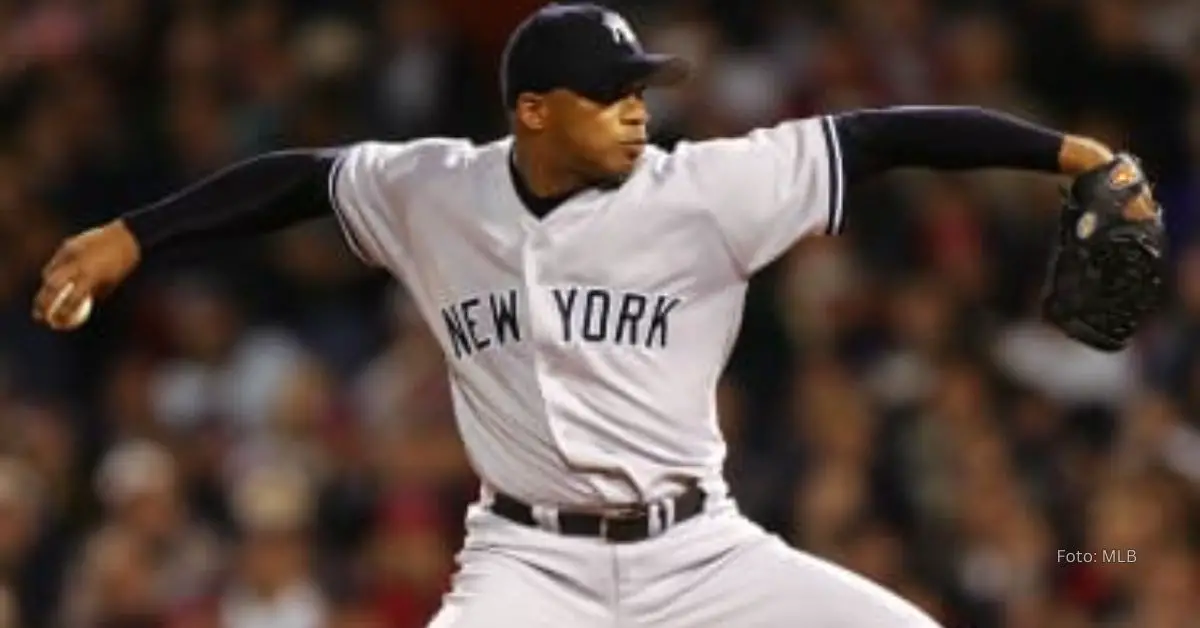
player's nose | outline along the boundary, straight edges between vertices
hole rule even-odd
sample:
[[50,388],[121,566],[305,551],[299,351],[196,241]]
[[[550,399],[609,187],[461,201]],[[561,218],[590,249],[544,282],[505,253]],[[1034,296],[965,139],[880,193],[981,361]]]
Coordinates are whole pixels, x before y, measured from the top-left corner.
[[622,116],[622,120],[625,124],[633,126],[644,126],[648,124],[650,119],[650,114],[645,101],[641,93],[636,93],[628,96],[623,100]]

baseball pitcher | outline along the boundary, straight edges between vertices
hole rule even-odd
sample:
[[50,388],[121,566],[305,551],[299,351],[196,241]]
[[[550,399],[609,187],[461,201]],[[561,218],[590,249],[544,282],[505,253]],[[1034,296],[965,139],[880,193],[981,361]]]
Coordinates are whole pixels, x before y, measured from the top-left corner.
[[513,33],[502,61],[502,95],[512,134],[488,144],[438,137],[400,143],[365,142],[338,148],[275,152],[232,165],[181,192],[67,240],[46,267],[32,315],[53,329],[70,330],[146,256],[172,246],[263,233],[333,213],[351,249],[368,265],[385,269],[406,286],[445,352],[460,434],[484,489],[467,514],[468,530],[453,586],[433,624],[436,628],[519,627],[930,627],[935,621],[887,590],[818,558],[796,551],[740,514],[721,475],[726,448],[717,424],[715,389],[739,330],[748,279],[803,237],[836,236],[846,225],[845,190],[872,176],[901,166],[951,170],[1006,167],[1071,177],[1056,254],[1047,266],[1045,317],[1078,341],[1109,352],[1124,347],[1160,302],[1162,239],[1160,212],[1137,160],[1089,140],[980,108],[935,107],[864,110],[787,121],[740,136],[681,144],[670,153],[649,144],[644,89],[682,83],[692,70],[680,59],[646,52],[623,17],[597,5],[555,5],[538,10]]

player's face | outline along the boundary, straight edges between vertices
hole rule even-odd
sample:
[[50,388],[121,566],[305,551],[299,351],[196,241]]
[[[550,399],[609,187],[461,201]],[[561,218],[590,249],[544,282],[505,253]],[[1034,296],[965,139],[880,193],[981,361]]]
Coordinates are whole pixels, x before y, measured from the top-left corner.
[[561,89],[546,96],[549,112],[547,130],[565,159],[578,174],[586,180],[597,181],[619,180],[629,175],[646,147],[649,116],[641,87],[634,87],[610,102],[598,102]]

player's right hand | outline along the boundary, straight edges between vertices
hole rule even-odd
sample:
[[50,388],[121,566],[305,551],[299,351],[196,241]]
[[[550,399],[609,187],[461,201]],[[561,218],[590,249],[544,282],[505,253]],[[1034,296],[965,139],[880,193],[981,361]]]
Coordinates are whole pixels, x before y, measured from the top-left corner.
[[96,299],[107,295],[136,268],[141,256],[139,244],[133,234],[122,221],[117,220],[100,227],[83,232],[64,241],[43,269],[41,287],[34,300],[32,314],[34,319],[58,331],[71,329],[71,313],[75,312],[89,299]]

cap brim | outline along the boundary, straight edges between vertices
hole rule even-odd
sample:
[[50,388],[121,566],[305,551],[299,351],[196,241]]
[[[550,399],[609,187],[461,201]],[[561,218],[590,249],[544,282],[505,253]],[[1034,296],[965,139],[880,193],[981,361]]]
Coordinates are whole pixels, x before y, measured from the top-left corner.
[[641,54],[629,60],[627,79],[629,83],[639,83],[649,87],[670,87],[679,85],[687,81],[692,73],[691,65],[683,59],[672,55],[662,54]]
[[626,57],[604,70],[580,77],[577,85],[568,88],[580,95],[600,103],[612,103],[629,94],[632,88],[665,87],[676,86],[686,81],[691,75],[691,66],[683,59],[669,55],[637,53]]

